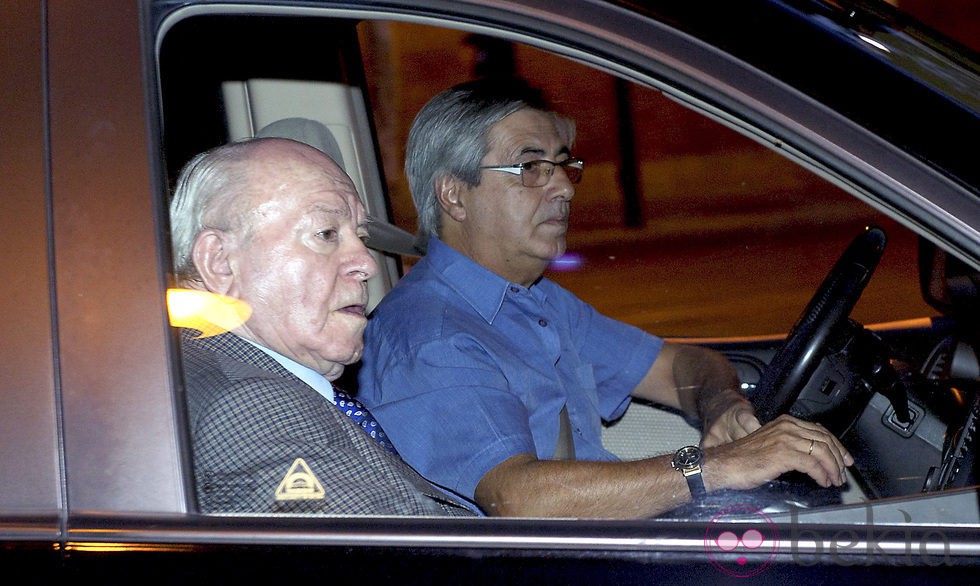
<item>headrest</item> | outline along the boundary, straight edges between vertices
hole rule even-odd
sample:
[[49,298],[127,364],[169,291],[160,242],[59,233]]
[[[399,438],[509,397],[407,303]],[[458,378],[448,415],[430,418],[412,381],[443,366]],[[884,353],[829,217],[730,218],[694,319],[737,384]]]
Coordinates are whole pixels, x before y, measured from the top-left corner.
[[318,149],[332,158],[341,168],[346,169],[339,144],[331,131],[322,123],[314,120],[303,118],[286,118],[271,123],[261,129],[256,133],[256,137],[287,138],[306,143]]
[[[340,146],[331,130],[322,123],[314,120],[296,117],[283,119],[268,124],[256,133],[256,137],[279,138],[293,139],[305,143],[318,149],[329,156],[343,169],[349,173],[345,166]],[[414,235],[387,222],[372,220],[368,226],[371,237],[369,247],[378,251],[407,256],[420,256],[420,251],[416,248]]]

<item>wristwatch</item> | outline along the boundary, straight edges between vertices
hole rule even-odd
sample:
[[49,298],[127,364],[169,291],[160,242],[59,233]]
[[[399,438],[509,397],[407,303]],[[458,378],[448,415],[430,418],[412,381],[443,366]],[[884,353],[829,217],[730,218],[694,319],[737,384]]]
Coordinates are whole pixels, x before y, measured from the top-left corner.
[[698,446],[685,446],[676,451],[671,462],[672,467],[682,473],[687,481],[691,494],[694,499],[704,496],[706,492],[701,474],[702,470],[701,465],[704,459],[704,453]]

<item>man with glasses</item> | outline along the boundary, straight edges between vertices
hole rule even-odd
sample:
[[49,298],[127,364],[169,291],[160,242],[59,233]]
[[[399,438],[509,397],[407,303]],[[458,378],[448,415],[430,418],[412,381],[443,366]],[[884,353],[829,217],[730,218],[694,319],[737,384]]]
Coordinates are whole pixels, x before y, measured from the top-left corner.
[[[852,458],[822,426],[785,417],[761,427],[749,402],[739,392],[736,372],[722,355],[703,348],[666,342],[641,330],[600,315],[593,308],[542,275],[549,263],[564,252],[571,202],[585,166],[573,156],[574,122],[550,110],[539,94],[525,85],[495,80],[466,83],[437,94],[417,115],[409,135],[405,168],[419,216],[419,241],[426,254],[376,308],[367,327],[359,397],[381,422],[402,456],[428,479],[478,504],[489,515],[557,517],[649,517],[677,507],[708,490],[756,487],[792,469],[807,473],[823,486],[841,485]],[[703,441],[674,455],[622,463],[601,446],[601,421],[619,418],[633,396],[680,409],[703,422]]]

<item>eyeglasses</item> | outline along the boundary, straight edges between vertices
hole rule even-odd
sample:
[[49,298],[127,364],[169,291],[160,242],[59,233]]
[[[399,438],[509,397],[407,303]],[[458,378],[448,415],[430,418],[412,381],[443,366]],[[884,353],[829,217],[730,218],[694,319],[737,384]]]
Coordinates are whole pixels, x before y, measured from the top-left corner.
[[577,158],[570,158],[560,162],[554,162],[546,160],[534,160],[512,165],[498,166],[484,166],[479,169],[507,172],[516,175],[520,175],[523,187],[541,187],[547,185],[553,175],[556,166],[562,167],[570,183],[577,184],[581,180],[584,168],[584,160]]

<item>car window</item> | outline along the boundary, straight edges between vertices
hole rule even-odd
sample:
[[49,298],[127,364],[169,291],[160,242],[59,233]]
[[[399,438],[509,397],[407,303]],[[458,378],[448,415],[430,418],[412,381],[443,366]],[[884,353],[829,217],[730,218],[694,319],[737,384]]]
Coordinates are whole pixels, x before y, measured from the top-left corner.
[[[932,315],[934,311],[923,303],[917,287],[914,234],[817,175],[762,145],[650,88],[626,81],[571,60],[529,46],[442,28],[394,22],[367,22],[360,25],[360,36],[378,131],[394,221],[407,230],[415,230],[415,214],[402,167],[405,140],[415,112],[440,89],[480,76],[514,74],[543,89],[557,109],[577,121],[576,154],[586,160],[586,171],[572,205],[567,258],[555,262],[548,276],[611,316],[663,336],[702,337],[779,334],[788,331],[812,293],[850,239],[865,225],[886,224],[891,243],[879,271],[854,313],[862,323],[878,323]],[[421,78],[414,73],[420,70],[432,73]]]
[[[161,43],[159,69],[168,179],[195,153],[232,139],[257,134],[268,122],[290,117],[318,118],[317,110],[334,107],[309,96],[332,95],[337,88],[354,103],[350,141],[368,208],[376,218],[410,234],[416,231],[416,217],[403,171],[405,142],[414,113],[435,93],[454,84],[481,76],[516,75],[541,88],[557,109],[576,120],[578,131],[574,154],[587,162],[573,205],[567,254],[554,262],[546,274],[603,313],[660,336],[739,348],[747,389],[757,382],[761,371],[848,243],[867,226],[880,226],[888,235],[887,252],[851,317],[858,323],[889,330],[938,314],[922,300],[919,282],[919,236],[880,210],[860,200],[833,181],[791,159],[773,145],[751,139],[653,88],[531,45],[446,27],[391,21],[203,15],[180,20],[167,31]],[[632,437],[612,439],[627,458],[665,453],[686,441],[697,441],[697,431],[675,413],[643,424],[649,410],[608,425],[610,432]],[[848,502],[914,493],[910,486],[924,483],[929,466],[917,468],[908,486],[881,481],[854,481]],[[379,253],[386,277],[372,292],[382,296],[418,259],[412,254]],[[902,345],[896,361],[909,360],[913,370],[923,367],[933,341],[910,336],[917,344]],[[941,456],[942,432],[921,438],[914,429],[903,430],[921,442],[922,459]],[[885,399],[856,424],[871,427],[893,415],[893,405]],[[665,425],[677,426],[666,442],[658,443],[646,435]]]

